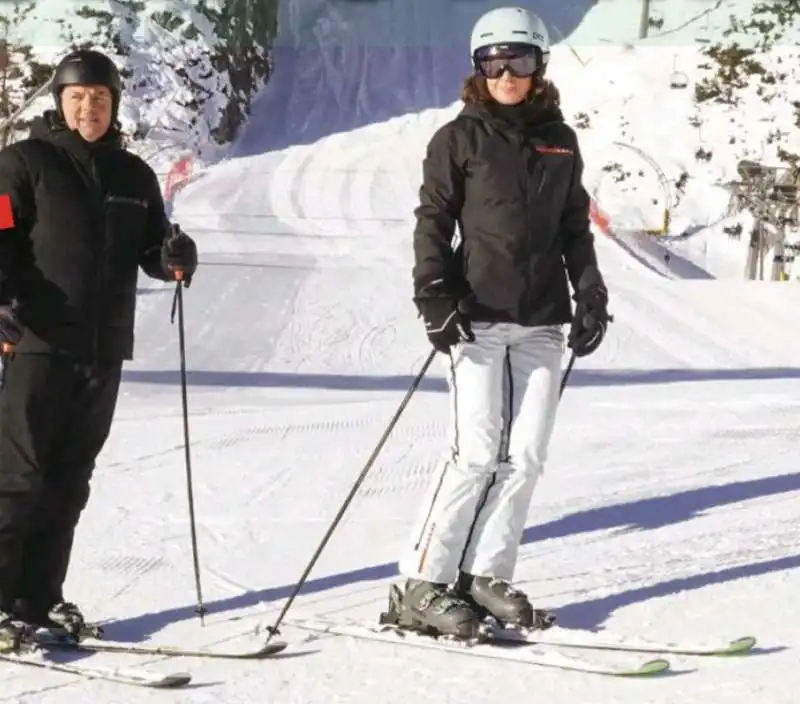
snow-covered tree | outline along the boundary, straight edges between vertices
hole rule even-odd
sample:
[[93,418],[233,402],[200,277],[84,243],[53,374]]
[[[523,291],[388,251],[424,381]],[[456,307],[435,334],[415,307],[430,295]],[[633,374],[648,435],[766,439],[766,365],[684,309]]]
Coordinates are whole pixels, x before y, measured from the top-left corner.
[[[760,154],[740,153],[737,157],[775,158],[784,165],[797,170],[800,161],[800,96],[795,87],[798,83],[800,49],[797,30],[800,25],[800,0],[769,0],[754,4],[750,16],[742,18],[731,15],[730,26],[724,33],[727,43],[717,42],[707,47],[703,52],[709,61],[702,66],[708,74],[695,85],[695,101],[697,105],[717,104],[729,111],[732,130],[730,145],[742,144],[747,141],[741,133],[744,125],[766,127],[766,133],[760,135]],[[764,104],[770,105],[765,117]]]
[[0,146],[5,146],[26,132],[28,124],[27,120],[16,118],[11,120],[48,81],[53,68],[48,64],[39,62],[35,55],[34,46],[20,33],[20,28],[36,7],[35,0],[14,0],[8,9],[4,8],[0,17],[0,124],[4,125],[0,131]]
[[[120,115],[124,130],[134,139],[146,136],[174,143],[179,150],[212,153],[232,141],[248,115],[253,98],[269,77],[271,46],[277,31],[278,0],[74,0],[16,0],[15,4],[31,10],[18,18],[8,11],[6,25],[14,24],[14,34],[28,42],[29,54],[20,61],[21,42],[14,44],[15,58],[7,67],[7,95],[12,97],[4,114],[13,112],[31,86],[38,87],[49,79],[55,62],[70,48],[96,48],[109,54],[118,65],[125,85]],[[48,103],[45,98],[24,114],[29,119]],[[15,67],[27,66],[21,75]]]
[[277,32],[277,22],[278,0],[228,0],[219,11],[204,6],[200,8],[212,21],[218,42],[215,46],[212,56],[212,64],[217,71],[227,73],[230,81],[231,95],[218,127],[213,134],[218,141],[225,142],[233,138],[249,112],[254,95],[268,79],[270,64],[269,58],[273,40]]

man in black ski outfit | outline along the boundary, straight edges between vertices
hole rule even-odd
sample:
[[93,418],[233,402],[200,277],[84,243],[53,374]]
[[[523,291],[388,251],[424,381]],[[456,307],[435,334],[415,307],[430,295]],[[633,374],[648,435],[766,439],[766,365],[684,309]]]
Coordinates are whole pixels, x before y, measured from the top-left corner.
[[76,525],[88,500],[95,461],[108,436],[116,405],[123,361],[132,359],[138,267],[155,280],[174,281],[179,271],[188,287],[198,264],[194,241],[167,221],[157,176],[143,160],[124,149],[117,118],[122,86],[119,72],[109,57],[94,51],[75,51],[58,64],[51,87],[57,108],[34,120],[29,138],[0,150],[0,342],[5,350],[0,398],[0,650],[17,648],[31,624],[60,625],[77,637],[85,622],[76,605],[64,601],[62,590],[68,568]]

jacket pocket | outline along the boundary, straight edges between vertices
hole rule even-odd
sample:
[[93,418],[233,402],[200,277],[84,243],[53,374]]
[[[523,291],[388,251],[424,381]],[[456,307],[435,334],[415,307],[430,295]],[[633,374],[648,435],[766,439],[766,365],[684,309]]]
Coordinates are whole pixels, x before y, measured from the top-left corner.
[[111,268],[124,270],[138,265],[138,254],[141,244],[144,240],[148,217],[148,201],[124,196],[109,195],[105,198],[106,210],[106,248],[108,263]]
[[572,182],[574,164],[573,159],[569,154],[549,153],[540,154],[532,174],[531,195],[535,200],[540,201],[545,198],[551,210],[560,217],[561,211],[565,204],[568,191]]
[[538,197],[542,195],[546,188],[549,180],[549,174],[543,160],[539,160],[534,167],[531,179],[531,190],[534,197]]

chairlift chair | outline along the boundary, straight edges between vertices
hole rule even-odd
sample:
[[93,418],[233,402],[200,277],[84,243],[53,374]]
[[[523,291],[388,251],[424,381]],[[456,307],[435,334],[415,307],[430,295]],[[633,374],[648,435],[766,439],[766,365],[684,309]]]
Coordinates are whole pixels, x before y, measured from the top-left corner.
[[673,71],[670,75],[669,80],[671,89],[684,89],[688,87],[689,81],[687,74],[681,71]]

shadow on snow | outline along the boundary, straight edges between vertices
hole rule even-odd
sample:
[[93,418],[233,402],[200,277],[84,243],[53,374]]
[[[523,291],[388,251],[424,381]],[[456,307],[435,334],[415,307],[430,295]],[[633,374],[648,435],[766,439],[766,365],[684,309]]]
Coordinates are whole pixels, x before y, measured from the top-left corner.
[[[199,387],[303,388],[348,391],[404,391],[410,387],[414,377],[407,375],[384,375],[271,372],[251,372],[195,370],[188,372],[188,385]],[[570,376],[569,385],[583,387],[640,385],[714,381],[752,381],[800,379],[800,367],[765,367],[720,369],[588,370],[574,369]],[[123,381],[130,383],[142,383],[162,385],[176,385],[180,383],[180,375],[178,370],[146,370],[131,369],[123,371]],[[442,392],[447,390],[445,379],[429,375],[421,384],[420,390]]]
[[[654,530],[688,521],[709,510],[759,498],[800,491],[800,472],[697,488],[669,495],[648,498],[583,510],[543,524],[529,527],[524,532],[522,544],[529,544],[587,533],[617,529],[632,531]],[[617,609],[683,591],[700,589],[707,586],[800,567],[800,554],[732,567],[675,579],[561,606],[558,610],[560,623],[567,626],[598,629]],[[108,638],[143,640],[173,623],[194,618],[196,608],[192,605],[162,610],[112,622],[107,627]],[[359,583],[395,578],[398,574],[396,562],[388,562],[311,579],[305,585],[300,594],[314,594]],[[211,614],[245,609],[286,599],[294,588],[295,584],[286,584],[213,601],[205,605]]]

